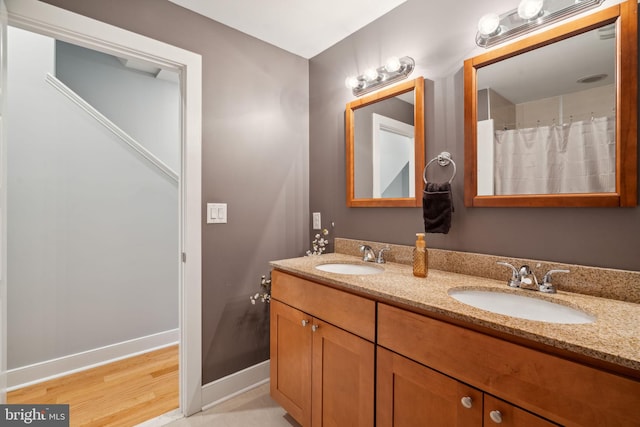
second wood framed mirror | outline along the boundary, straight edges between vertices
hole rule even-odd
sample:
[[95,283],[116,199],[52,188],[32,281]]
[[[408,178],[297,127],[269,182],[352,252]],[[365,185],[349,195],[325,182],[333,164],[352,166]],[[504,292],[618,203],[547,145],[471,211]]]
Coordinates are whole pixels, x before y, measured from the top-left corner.
[[465,105],[465,205],[469,207],[609,207],[637,205],[637,4],[635,0],[627,1],[467,60],[464,67]]
[[346,183],[347,207],[416,207],[422,205],[422,173],[425,163],[424,132],[424,78],[419,78],[399,84],[353,101],[347,104],[345,116],[346,156]]

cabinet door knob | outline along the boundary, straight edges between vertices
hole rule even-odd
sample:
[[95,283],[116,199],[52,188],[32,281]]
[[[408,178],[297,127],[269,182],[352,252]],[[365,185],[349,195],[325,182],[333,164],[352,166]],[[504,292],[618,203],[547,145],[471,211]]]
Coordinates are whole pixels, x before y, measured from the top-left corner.
[[461,398],[461,403],[464,408],[471,409],[473,405],[473,400],[471,397],[467,396]]
[[309,320],[302,320],[301,322],[303,327],[306,327],[309,322]]
[[312,324],[312,331],[315,332],[319,329],[319,325],[314,324],[313,326]]
[[502,423],[502,415],[500,411],[496,410],[492,411],[489,413],[491,419],[494,423],[498,424]]

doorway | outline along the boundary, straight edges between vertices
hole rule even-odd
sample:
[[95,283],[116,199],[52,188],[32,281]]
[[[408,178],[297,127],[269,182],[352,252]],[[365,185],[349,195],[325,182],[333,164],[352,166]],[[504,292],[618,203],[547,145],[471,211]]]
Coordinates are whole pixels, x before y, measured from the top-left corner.
[[[178,316],[180,348],[180,408],[183,414],[189,415],[201,409],[201,371],[200,333],[201,329],[200,298],[201,279],[200,240],[200,207],[201,97],[201,60],[198,55],[80,16],[34,0],[7,0],[9,24],[70,43],[77,44],[122,58],[147,61],[164,68],[172,69],[180,73],[181,111],[182,127],[180,133],[181,145],[180,156],[181,170],[178,180],[178,249],[174,256],[181,261],[178,268],[179,289],[177,298],[180,304]],[[2,301],[3,316],[6,311],[6,301]],[[8,237],[3,233],[2,240]]]
[[180,93],[177,73],[166,76],[149,63],[134,62],[9,26],[7,41],[7,241],[8,333],[7,340],[9,389],[119,359],[178,342],[178,279],[179,261],[178,187],[180,171]]

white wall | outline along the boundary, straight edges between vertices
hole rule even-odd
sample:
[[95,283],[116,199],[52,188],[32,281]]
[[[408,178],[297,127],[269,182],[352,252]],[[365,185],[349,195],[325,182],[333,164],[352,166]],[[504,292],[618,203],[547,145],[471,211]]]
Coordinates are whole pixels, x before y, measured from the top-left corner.
[[45,82],[45,73],[54,73],[54,40],[10,27],[8,42],[8,121],[8,368],[12,369],[174,329],[178,327],[178,185],[149,164]]
[[478,195],[494,195],[494,134],[495,132],[493,119],[478,121],[477,126],[477,189]]

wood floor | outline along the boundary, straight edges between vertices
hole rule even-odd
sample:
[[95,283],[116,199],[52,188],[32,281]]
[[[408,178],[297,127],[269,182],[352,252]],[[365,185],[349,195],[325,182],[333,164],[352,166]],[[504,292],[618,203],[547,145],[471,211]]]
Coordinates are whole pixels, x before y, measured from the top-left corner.
[[176,345],[74,374],[13,391],[7,394],[7,403],[42,404],[52,404],[57,403],[70,405],[70,426],[132,426],[178,408],[179,404],[178,361],[178,346]]

